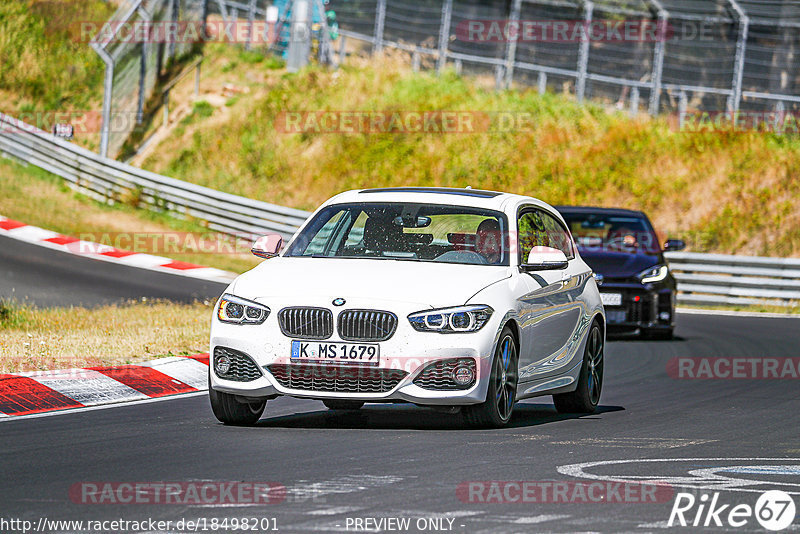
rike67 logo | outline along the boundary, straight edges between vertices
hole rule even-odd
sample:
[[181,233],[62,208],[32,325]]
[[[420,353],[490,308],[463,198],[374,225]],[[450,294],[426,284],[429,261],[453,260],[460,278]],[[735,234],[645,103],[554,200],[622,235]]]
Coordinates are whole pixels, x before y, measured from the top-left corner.
[[734,504],[728,503],[723,505],[720,501],[720,493],[716,491],[713,495],[702,494],[698,497],[691,493],[678,493],[672,508],[667,526],[722,527],[728,527],[739,528],[747,525],[754,526],[751,522],[755,519],[760,526],[771,531],[779,531],[787,528],[795,521],[796,507],[791,495],[783,491],[773,490],[762,493],[753,506],[744,503]]

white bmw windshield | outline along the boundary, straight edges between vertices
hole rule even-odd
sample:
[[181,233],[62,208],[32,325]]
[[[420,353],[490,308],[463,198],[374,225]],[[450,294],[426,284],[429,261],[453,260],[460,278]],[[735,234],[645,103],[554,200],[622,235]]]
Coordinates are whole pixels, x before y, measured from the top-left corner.
[[389,259],[484,265],[508,265],[507,220],[503,213],[477,208],[431,204],[391,203],[356,203],[332,205],[320,211],[291,244],[285,256]]

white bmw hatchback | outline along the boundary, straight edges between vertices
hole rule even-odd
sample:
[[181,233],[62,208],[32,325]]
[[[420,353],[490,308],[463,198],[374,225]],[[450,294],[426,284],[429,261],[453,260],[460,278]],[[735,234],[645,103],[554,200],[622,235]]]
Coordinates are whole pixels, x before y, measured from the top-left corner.
[[605,328],[604,311],[592,271],[580,257],[562,217],[550,205],[530,197],[470,189],[398,188],[349,191],[328,200],[305,222],[285,248],[278,234],[258,239],[252,252],[268,260],[234,280],[216,305],[211,329],[210,398],[215,417],[227,424],[253,424],[261,417],[267,401],[281,395],[321,400],[331,410],[357,410],[365,403],[406,402],[462,414],[474,426],[502,426],[510,420],[515,401],[550,394],[559,412],[593,412],[598,404],[603,383]]

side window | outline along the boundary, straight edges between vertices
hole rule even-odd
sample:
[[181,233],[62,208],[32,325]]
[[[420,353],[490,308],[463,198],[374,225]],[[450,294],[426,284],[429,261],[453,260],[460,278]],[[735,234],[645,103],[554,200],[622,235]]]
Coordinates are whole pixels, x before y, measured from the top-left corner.
[[570,235],[564,227],[559,222],[556,218],[545,212],[540,212],[548,236],[549,246],[561,250],[568,259],[573,259],[574,255],[572,241]]
[[524,263],[533,247],[540,246],[552,247],[561,250],[571,260],[574,256],[571,239],[567,232],[556,219],[547,213],[540,210],[523,211],[518,220],[520,263]]

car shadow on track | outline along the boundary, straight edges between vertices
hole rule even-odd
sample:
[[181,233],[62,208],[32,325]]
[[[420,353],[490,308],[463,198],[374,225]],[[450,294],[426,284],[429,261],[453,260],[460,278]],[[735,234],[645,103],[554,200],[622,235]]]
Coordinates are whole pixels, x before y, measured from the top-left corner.
[[[323,410],[262,419],[256,426],[267,428],[368,429],[440,430],[457,430],[462,431],[467,427],[461,414],[449,414],[407,404],[395,404],[385,405],[373,404],[356,411],[339,411]],[[558,414],[552,404],[537,404],[521,403],[516,406],[511,420],[506,428],[524,428],[573,419],[589,420],[600,419],[603,414],[624,410],[624,407],[600,405],[594,414]]]

